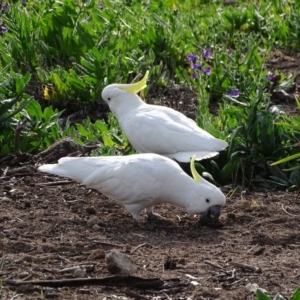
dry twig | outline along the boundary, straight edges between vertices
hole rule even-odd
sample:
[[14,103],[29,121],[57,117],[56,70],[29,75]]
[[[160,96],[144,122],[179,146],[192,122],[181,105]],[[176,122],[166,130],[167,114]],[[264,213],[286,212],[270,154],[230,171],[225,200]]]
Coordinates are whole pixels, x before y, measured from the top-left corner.
[[153,248],[155,247],[148,243],[144,243],[142,244],[141,244],[135,247],[130,253],[132,254],[137,250],[142,247],[147,246],[151,246],[149,247]]
[[59,181],[49,182],[43,183],[39,183],[36,185],[42,187],[45,186],[53,186],[67,184],[73,183],[72,181],[68,180],[64,181]]
[[260,267],[256,267],[249,265],[236,262],[232,262],[233,265],[242,269],[255,272],[256,273],[261,273],[262,271]]
[[51,280],[34,280],[30,281],[12,280],[8,280],[4,282],[16,286],[24,285],[27,284],[43,286],[54,287],[58,288],[59,287],[72,286],[89,285],[111,286],[126,287],[139,288],[141,289],[158,288],[162,287],[164,283],[161,279],[157,278],[144,278],[133,276],[110,276],[112,277],[94,278],[79,278],[73,279]]

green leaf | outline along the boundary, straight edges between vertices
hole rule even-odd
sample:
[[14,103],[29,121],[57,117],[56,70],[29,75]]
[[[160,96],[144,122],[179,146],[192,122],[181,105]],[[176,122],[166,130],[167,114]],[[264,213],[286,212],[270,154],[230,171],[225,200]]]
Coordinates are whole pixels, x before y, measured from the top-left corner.
[[290,161],[291,160],[292,160],[300,158],[300,153],[299,153],[292,155],[285,158],[279,160],[269,165],[271,166],[275,166],[275,165]]
[[18,78],[16,81],[16,93],[19,97],[22,94],[24,90],[25,84],[22,78]]
[[280,170],[278,166],[270,166],[270,162],[268,160],[267,165],[271,173],[275,176],[281,179],[281,180],[286,182],[287,183],[289,182],[289,178]]
[[45,120],[46,121],[50,120],[53,114],[53,110],[52,106],[49,106],[44,109],[43,117]]
[[292,296],[289,300],[299,300],[300,298],[300,287],[299,287]]
[[39,121],[41,120],[43,115],[41,107],[39,103],[34,99],[27,105],[26,110],[28,113],[30,117],[34,117],[37,121]]
[[20,105],[16,108],[10,113],[6,115],[2,116],[0,116],[0,123],[5,121],[6,120],[7,120],[15,115],[19,112],[30,103],[33,99],[34,98],[31,98],[21,101]]
[[106,132],[102,134],[103,141],[105,146],[109,146],[110,147],[114,146],[114,143],[110,136],[111,135],[107,132]]
[[286,300],[284,297],[279,294],[277,294],[274,298],[273,300]]
[[257,300],[272,300],[271,298],[264,293],[259,289],[257,289],[256,292]]
[[8,110],[12,108],[12,107],[19,99],[18,97],[14,97],[14,98],[3,100],[0,101],[0,116],[3,115],[8,112]]
[[63,83],[60,78],[58,74],[54,73],[51,76],[54,84],[57,89],[57,90],[59,93],[63,93],[65,90],[64,84]]
[[96,128],[98,128],[101,133],[104,133],[108,131],[107,125],[99,120],[98,119],[95,123]]
[[31,74],[29,73],[25,73],[27,74],[23,77],[23,81],[25,85],[27,85],[31,78]]
[[87,138],[91,135],[90,134],[86,129],[85,127],[80,124],[76,124],[77,129],[79,133],[83,136]]
[[222,181],[230,180],[232,176],[233,176],[237,175],[235,173],[240,163],[239,152],[235,152],[231,155],[230,160],[222,169],[220,175],[222,179]]

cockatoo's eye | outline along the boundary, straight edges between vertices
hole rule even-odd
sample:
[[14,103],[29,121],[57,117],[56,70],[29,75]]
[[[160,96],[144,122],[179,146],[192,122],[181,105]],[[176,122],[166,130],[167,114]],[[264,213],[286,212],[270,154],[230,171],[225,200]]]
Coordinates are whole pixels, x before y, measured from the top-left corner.
[[210,201],[210,199],[206,199],[206,203],[209,203]]
[[111,98],[109,97],[106,99],[111,100]]

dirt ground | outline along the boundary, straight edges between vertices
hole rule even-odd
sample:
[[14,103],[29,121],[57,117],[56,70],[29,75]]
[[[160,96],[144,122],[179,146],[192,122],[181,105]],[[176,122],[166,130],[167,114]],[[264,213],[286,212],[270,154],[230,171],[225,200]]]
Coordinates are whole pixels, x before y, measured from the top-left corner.
[[[278,292],[288,298],[300,285],[300,273],[299,262],[300,244],[299,239],[300,225],[299,221],[300,209],[296,195],[280,192],[246,192],[238,191],[229,199],[221,216],[219,225],[199,224],[199,217],[187,214],[182,209],[165,204],[157,207],[156,211],[168,220],[149,221],[144,214],[140,224],[136,223],[131,216],[122,206],[98,193],[63,178],[41,174],[33,170],[24,175],[17,174],[0,178],[0,201],[1,205],[0,218],[0,256],[4,263],[0,272],[2,281],[1,299],[83,299],[255,299],[255,295],[246,289],[247,284],[257,284],[273,296]],[[91,266],[87,273],[89,278],[110,276],[103,259],[88,260],[89,255],[96,249],[103,249],[106,254],[115,249],[130,256],[138,267],[135,275],[144,278],[160,278],[165,284],[160,288],[141,289],[120,287],[84,286],[54,288],[35,286],[16,287],[4,282],[9,279],[30,280],[59,279],[74,278],[73,272],[67,273],[61,271],[66,268],[83,265]],[[99,217],[96,227],[88,220]],[[173,264],[169,269],[164,266],[168,258]],[[232,189],[228,186],[221,189],[226,194]]]
[[[300,285],[300,205],[295,193],[272,191],[247,191],[237,190],[232,197],[228,197],[226,205],[221,215],[219,224],[199,222],[199,216],[189,215],[181,209],[165,204],[157,207],[156,211],[168,220],[148,221],[144,213],[141,223],[137,224],[126,210],[114,201],[106,198],[96,191],[87,189],[67,179],[38,173],[33,167],[29,167],[25,173],[19,172],[13,167],[5,170],[11,175],[4,175],[5,166],[0,167],[0,299],[90,299],[198,299],[202,300],[221,299],[257,299],[248,287],[255,284],[264,289],[272,296],[279,292],[287,299]],[[78,283],[73,287],[46,287],[35,285],[16,286],[9,284],[6,280],[61,280],[81,277],[92,278],[99,278],[111,276],[107,269],[104,256],[92,259],[90,255],[94,252],[107,254],[114,249],[130,256],[138,267],[135,276],[143,278],[158,278],[163,281],[163,286],[154,288],[137,288],[96,285],[91,286]],[[267,68],[273,71],[277,70],[287,73],[300,74],[300,55],[283,54],[279,51],[272,54]],[[298,114],[294,103],[282,98],[279,103],[292,114]],[[193,104],[182,102],[183,110],[188,116],[193,117]],[[85,266],[86,272],[76,273],[73,267]],[[234,188],[226,185],[222,190],[226,195]],[[167,94],[166,97],[172,102],[173,97]],[[172,103],[161,103],[170,106],[177,106]],[[299,84],[299,76],[295,82]]]

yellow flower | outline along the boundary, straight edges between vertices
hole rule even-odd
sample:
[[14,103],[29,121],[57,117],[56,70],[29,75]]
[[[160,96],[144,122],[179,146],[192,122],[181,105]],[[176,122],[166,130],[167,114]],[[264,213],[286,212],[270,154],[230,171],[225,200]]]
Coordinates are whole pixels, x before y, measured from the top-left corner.
[[44,87],[44,92],[43,93],[44,97],[46,100],[50,100],[51,98],[49,94],[49,90],[47,86]]
[[43,95],[46,100],[52,100],[57,99],[57,94],[54,87],[50,87],[50,88],[46,86],[45,85]]
[[247,23],[243,24],[241,27],[241,31],[248,31],[249,27],[249,24]]

